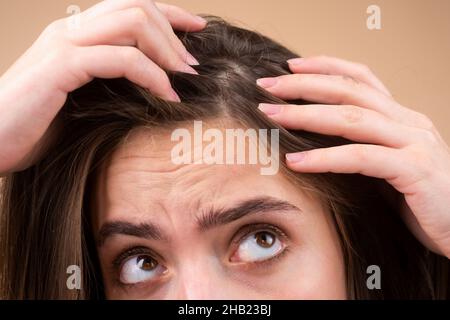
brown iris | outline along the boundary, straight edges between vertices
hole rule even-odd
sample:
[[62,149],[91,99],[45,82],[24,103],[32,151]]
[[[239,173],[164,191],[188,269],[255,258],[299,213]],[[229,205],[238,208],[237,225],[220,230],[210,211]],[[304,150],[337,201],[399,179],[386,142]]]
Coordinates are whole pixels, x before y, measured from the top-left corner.
[[156,268],[158,264],[156,260],[149,256],[142,255],[137,257],[137,261],[140,268],[145,271],[150,271]]
[[258,245],[264,248],[269,248],[273,245],[275,241],[275,237],[270,233],[266,232],[259,232],[255,234],[255,238]]

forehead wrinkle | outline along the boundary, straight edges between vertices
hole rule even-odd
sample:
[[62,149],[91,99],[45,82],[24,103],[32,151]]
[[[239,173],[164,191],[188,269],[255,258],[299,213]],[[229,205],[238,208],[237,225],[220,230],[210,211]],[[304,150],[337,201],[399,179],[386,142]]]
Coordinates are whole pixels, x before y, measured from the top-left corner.
[[[189,216],[199,213],[202,206],[226,201],[232,194],[226,190],[231,184],[242,184],[246,179],[259,174],[260,165],[231,165],[183,164],[175,165],[170,158],[172,145],[161,142],[167,137],[167,132],[154,134],[146,130],[136,130],[135,134],[129,136],[126,144],[121,145],[112,156],[107,175],[115,175],[119,177],[116,181],[116,186],[125,182],[128,186],[115,189],[118,196],[123,199],[129,195],[129,202],[140,215],[149,212],[158,211],[168,219],[172,220],[171,212],[183,211]],[[230,190],[235,189],[231,186]]]
[[[209,199],[216,198],[222,188],[223,183],[215,184],[211,187],[211,181],[207,177],[213,174],[213,167],[206,165],[181,165],[175,170],[161,172],[157,172],[153,170],[147,170],[143,167],[137,168],[132,164],[128,163],[123,165],[119,162],[110,166],[109,178],[117,179],[114,183],[121,186],[116,193],[119,199],[113,199],[114,203],[126,202],[126,205],[136,213],[135,217],[144,215],[148,218],[157,219],[163,216],[167,219],[170,224],[175,224],[170,213],[182,210],[186,212],[189,216],[198,212],[202,203]],[[149,157],[131,157],[127,160],[134,159],[143,160],[146,162]],[[158,215],[153,213],[158,211]]]

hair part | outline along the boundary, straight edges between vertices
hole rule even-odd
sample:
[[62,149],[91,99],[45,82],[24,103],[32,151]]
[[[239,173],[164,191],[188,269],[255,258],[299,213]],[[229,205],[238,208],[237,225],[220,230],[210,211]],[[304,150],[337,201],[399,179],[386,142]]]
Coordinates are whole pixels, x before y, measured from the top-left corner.
[[[288,131],[269,120],[257,108],[259,103],[286,103],[307,104],[306,100],[282,101],[257,86],[256,79],[290,74],[286,60],[299,56],[279,44],[257,33],[233,26],[216,17],[208,17],[208,26],[200,32],[178,34],[185,46],[199,61],[200,65],[195,67],[199,74],[169,73],[172,85],[181,98],[182,104],[164,101],[124,79],[104,80],[97,79],[70,94],[65,105],[55,120],[61,128],[56,141],[40,161],[24,171],[11,174],[4,178],[1,195],[0,238],[0,297],[8,299],[89,299],[104,298],[101,273],[90,221],[92,197],[98,169],[125,140],[132,129],[140,127],[175,127],[182,122],[194,120],[228,119],[246,127],[280,129],[280,154],[346,144],[351,142],[341,138],[300,131]],[[385,181],[359,175],[315,174],[300,174],[289,171],[282,162],[282,172],[301,188],[319,197],[334,219],[341,243],[346,269],[348,297],[358,299],[449,299],[449,261],[426,250],[410,233],[399,216],[397,206],[386,198],[383,190],[400,197]],[[82,290],[68,290],[66,268],[71,265],[81,266],[83,274]],[[374,264],[382,269],[382,290],[369,290],[366,285],[367,267]]]

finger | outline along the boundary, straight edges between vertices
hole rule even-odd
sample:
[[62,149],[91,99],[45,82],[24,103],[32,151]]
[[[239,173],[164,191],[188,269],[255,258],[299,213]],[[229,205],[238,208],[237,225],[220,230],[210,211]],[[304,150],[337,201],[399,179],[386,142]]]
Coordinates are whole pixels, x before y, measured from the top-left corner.
[[78,48],[79,52],[77,52],[78,62],[77,70],[83,70],[86,74],[83,83],[78,84],[78,87],[90,81],[94,78],[104,78],[106,79],[123,77],[140,86],[147,89],[155,95],[168,100],[179,102],[180,100],[177,94],[172,88],[167,75],[163,70],[146,56],[138,49],[133,47],[107,46],[93,46],[91,47],[84,47]]
[[343,105],[338,106],[330,105],[290,105],[260,104],[259,109],[272,119],[287,129],[302,130],[328,135],[339,136],[346,138],[353,141],[377,144],[392,147],[403,147],[415,141],[416,130],[410,127],[398,123],[384,116],[377,112],[355,106]]
[[[88,21],[113,12],[133,8],[142,8],[147,14],[149,19],[153,19],[164,34],[168,37],[169,41],[175,50],[185,62],[191,65],[197,65],[198,61],[188,52],[182,43],[174,33],[172,28],[187,31],[198,31],[202,29],[206,26],[206,20],[198,16],[193,15],[186,11],[175,6],[163,5],[160,4],[156,5],[151,0],[110,0],[103,1],[82,13],[82,19]],[[170,16],[170,21],[163,13],[160,7]]]
[[411,176],[413,172],[408,161],[402,161],[403,157],[400,150],[382,146],[362,144],[354,144],[328,148],[310,150],[305,152],[286,154],[286,161],[289,168],[297,172],[312,173],[324,173],[329,172],[347,174],[360,174],[368,176],[387,180],[389,182],[394,181],[400,177],[407,175]]
[[[201,31],[206,25],[206,20],[198,16],[192,14],[185,10],[172,5],[156,3],[156,7],[164,14],[171,24],[174,29],[187,32],[192,31]],[[92,20],[102,15],[108,14],[113,12],[135,7],[140,7],[147,11],[152,7],[152,0],[104,0],[84,11],[82,14],[83,19]],[[149,17],[153,15],[148,11]]]
[[416,123],[414,116],[412,111],[402,106],[389,97],[372,88],[365,84],[344,76],[321,75],[315,74],[293,74],[291,75],[284,75],[279,77],[258,79],[258,84],[272,94],[282,99],[288,100],[303,99],[320,103],[340,105],[354,105],[373,110],[401,123],[410,124]]
[[168,20],[174,29],[187,32],[193,32],[202,30],[207,24],[207,20],[199,16],[194,15],[183,9],[179,7],[172,5],[160,3],[157,2],[156,5],[159,9],[165,16]]
[[351,77],[368,85],[380,91],[389,96],[391,95],[387,88],[384,85],[371,71],[368,67],[362,64],[352,62],[332,57],[322,56],[316,56],[318,57],[302,58],[297,58],[288,60],[289,67],[293,73],[333,75],[343,75]]
[[[167,36],[170,43],[175,50],[179,53],[182,60],[186,62],[190,65],[199,65],[199,62],[190,54],[182,43],[180,39],[176,36],[171,25],[169,21],[159,8],[152,3],[153,7],[154,5],[155,18],[164,33]],[[172,20],[176,20],[176,18],[171,18]],[[176,8],[178,7],[173,7]],[[177,9],[172,9],[175,10]]]
[[82,46],[105,45],[136,46],[146,55],[163,68],[170,70],[198,74],[195,70],[184,62],[173,48],[166,37],[158,27],[156,27],[143,10],[139,8],[133,8],[115,12],[108,15],[102,16],[95,20],[87,22],[81,28],[70,33],[70,39],[77,45]]

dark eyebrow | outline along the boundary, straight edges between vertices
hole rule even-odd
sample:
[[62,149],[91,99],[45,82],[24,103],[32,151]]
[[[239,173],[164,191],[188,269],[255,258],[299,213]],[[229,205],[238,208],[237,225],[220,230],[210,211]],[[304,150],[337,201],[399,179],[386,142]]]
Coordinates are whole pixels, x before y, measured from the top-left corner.
[[137,225],[129,222],[116,221],[104,223],[98,234],[97,245],[102,246],[107,238],[120,234],[144,238],[158,240],[162,240],[166,238],[162,234],[160,230],[156,225],[149,223],[141,223]]
[[244,217],[245,216],[273,211],[296,211],[301,212],[301,210],[296,206],[286,201],[270,197],[261,197],[243,201],[233,208],[219,210],[211,209],[207,211],[197,220],[199,228],[202,231],[215,227],[233,222]]
[[[245,216],[273,211],[301,211],[298,207],[286,201],[270,197],[261,197],[243,201],[231,208],[218,210],[213,208],[206,210],[204,214],[197,219],[197,223],[200,231],[205,231],[208,229],[233,222]],[[137,224],[121,221],[113,221],[103,224],[98,234],[97,245],[102,246],[109,237],[120,234],[155,240],[167,240],[159,228],[159,227],[149,222]]]

